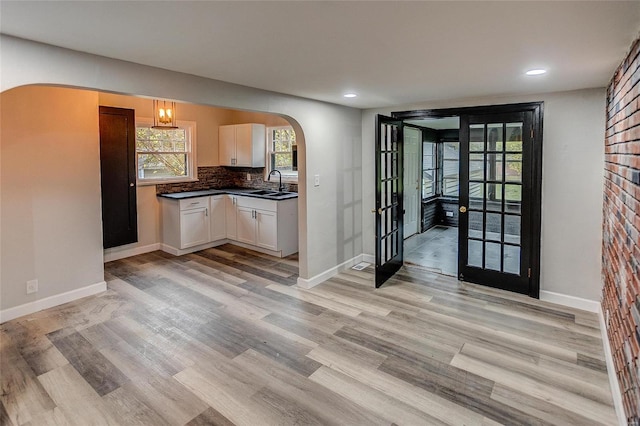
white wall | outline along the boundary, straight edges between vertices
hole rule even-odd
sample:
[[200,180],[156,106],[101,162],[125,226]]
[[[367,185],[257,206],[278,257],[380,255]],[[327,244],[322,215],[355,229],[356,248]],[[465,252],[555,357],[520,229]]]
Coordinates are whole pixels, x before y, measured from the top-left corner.
[[[3,92],[0,96],[2,105],[0,142],[1,162],[0,194],[2,201],[0,215],[1,255],[0,278],[0,309],[3,310],[103,282],[101,203],[99,159],[98,93],[60,88],[26,87]],[[39,291],[35,294],[26,295],[26,280],[39,279]]]
[[[312,277],[360,254],[362,250],[360,227],[362,190],[360,185],[361,143],[361,110],[354,109],[241,86],[58,48],[2,35],[0,39],[2,46],[2,64],[0,86],[3,91],[28,84],[49,84],[92,89],[115,93],[164,98],[204,105],[221,106],[236,109],[269,112],[289,117],[299,138],[300,169],[299,174],[300,266],[300,275],[304,278]],[[75,260],[61,255],[60,268],[73,268]],[[314,174],[320,174],[321,185],[316,188],[313,184]],[[9,228],[14,224],[2,218],[2,229]],[[13,281],[6,284],[3,279],[2,287],[16,285]],[[7,254],[5,245],[2,250],[3,259]],[[3,243],[7,238],[2,232]]]
[[375,252],[373,215],[368,212],[375,206],[374,167],[375,117],[378,113],[388,115],[394,111],[502,104],[539,101],[544,101],[542,217],[541,266],[541,291],[554,292],[595,301],[599,300],[601,291],[601,278],[602,212],[605,114],[605,89],[600,89],[585,90],[516,97],[500,97],[438,102],[364,111],[362,125],[363,149],[363,224],[364,252],[370,254]]

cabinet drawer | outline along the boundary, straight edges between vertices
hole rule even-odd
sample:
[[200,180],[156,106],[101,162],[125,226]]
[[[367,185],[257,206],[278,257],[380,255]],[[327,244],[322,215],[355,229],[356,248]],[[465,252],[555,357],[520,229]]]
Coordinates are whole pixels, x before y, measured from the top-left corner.
[[238,196],[237,201],[239,207],[245,207],[275,212],[277,211],[277,201],[258,198]]
[[180,207],[180,211],[193,209],[196,208],[209,208],[209,197],[199,197],[196,198],[183,199],[179,201]]

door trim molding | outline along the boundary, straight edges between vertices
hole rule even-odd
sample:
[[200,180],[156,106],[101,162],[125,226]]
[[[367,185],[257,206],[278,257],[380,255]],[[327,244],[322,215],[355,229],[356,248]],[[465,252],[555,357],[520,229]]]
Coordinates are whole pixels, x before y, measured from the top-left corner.
[[532,172],[531,221],[530,226],[531,232],[530,236],[531,242],[531,273],[529,289],[529,297],[540,298],[541,225],[542,213],[542,175],[543,123],[544,101],[535,102],[477,106],[437,109],[429,109],[391,112],[391,117],[400,120],[431,117],[436,118],[465,115],[500,114],[514,112],[532,112],[533,118],[532,123],[534,131],[533,144]]

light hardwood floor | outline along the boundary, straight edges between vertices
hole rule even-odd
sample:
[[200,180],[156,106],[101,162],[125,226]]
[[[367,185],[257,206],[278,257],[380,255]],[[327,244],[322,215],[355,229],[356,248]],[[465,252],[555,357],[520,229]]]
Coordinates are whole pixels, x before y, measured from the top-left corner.
[[157,252],[105,264],[108,292],[7,322],[0,328],[1,425],[208,425],[334,424],[345,425],[404,424],[417,425],[616,424],[596,315],[537,301],[523,296],[468,284],[421,270],[404,268],[381,289],[373,289],[371,268],[361,272],[349,270],[310,290],[296,288],[297,258],[276,259],[229,245],[180,257]]

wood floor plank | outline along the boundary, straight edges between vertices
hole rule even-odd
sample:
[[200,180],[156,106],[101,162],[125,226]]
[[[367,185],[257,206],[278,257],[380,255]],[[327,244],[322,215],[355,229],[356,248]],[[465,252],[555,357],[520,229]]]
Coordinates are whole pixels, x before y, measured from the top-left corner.
[[162,426],[170,426],[171,424],[158,413],[148,406],[133,393],[124,388],[120,388],[102,397],[106,406],[114,415],[121,424],[129,426],[143,426],[147,425]]
[[390,423],[414,425],[424,424],[435,425],[446,425],[447,423],[442,422],[437,419],[379,391],[373,389],[345,375],[327,367],[323,367],[314,372],[310,377],[311,380],[329,389],[376,414]]
[[189,422],[184,426],[235,426],[232,422],[216,410],[210,407]]
[[511,372],[493,365],[459,353],[454,358],[451,365],[494,381],[508,387],[524,390],[531,398],[541,399],[558,407],[584,416],[594,421],[606,424],[616,417],[613,406],[590,400],[582,396],[571,393],[537,381],[520,374]]
[[0,400],[8,417],[16,426],[29,421],[40,413],[52,410],[55,406],[54,402],[38,380],[15,346],[10,336],[3,333],[0,340],[0,390]]
[[342,314],[354,317],[360,314],[362,311],[346,304],[329,299],[312,293],[303,289],[279,284],[272,284],[267,287],[268,289],[279,292],[298,299],[302,301],[308,302]]
[[583,426],[592,425],[601,425],[602,423],[593,420],[571,411],[563,409],[542,399],[532,398],[530,394],[522,392],[516,389],[505,386],[501,384],[496,384],[491,395],[492,399],[518,409],[525,412],[533,417],[542,419],[552,424],[559,425],[579,425]]
[[129,380],[126,376],[97,350],[79,333],[75,332],[67,336],[54,340],[54,344],[71,364],[91,387],[101,396],[106,394],[116,389]]
[[196,425],[403,424],[435,424],[481,426],[504,424],[615,424],[615,418],[597,315],[588,313],[405,266],[380,289],[374,287],[374,267],[344,271],[309,290],[297,287],[298,256],[279,259],[230,244],[182,256],[157,251],[105,264],[106,292],[10,321],[0,326],[0,423],[17,425]]
[[278,364],[255,351],[249,350],[234,359],[234,361],[253,374],[265,377],[268,382],[267,387],[284,398],[295,403],[300,409],[310,413],[324,424],[385,424],[384,420],[375,414],[345,399],[285,367]]
[[[100,397],[80,373],[72,365],[68,364],[39,376],[38,379],[64,416],[72,425],[112,425],[117,424],[118,420]],[[79,405],[79,401],[84,402]]]
[[482,424],[483,416],[473,412],[462,406],[404,381],[394,376],[385,373],[376,368],[387,358],[382,359],[376,364],[362,362],[359,356],[346,356],[344,350],[327,345],[323,345],[310,352],[307,356],[316,360],[326,366],[342,373],[374,389],[399,400],[447,424],[454,425],[465,425],[474,426]]

